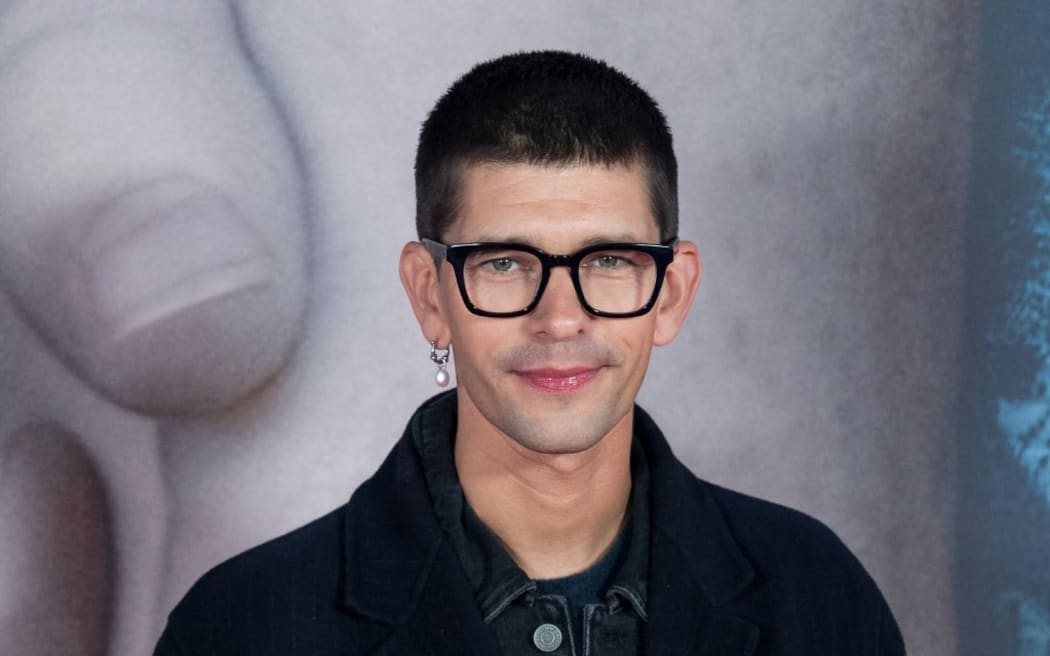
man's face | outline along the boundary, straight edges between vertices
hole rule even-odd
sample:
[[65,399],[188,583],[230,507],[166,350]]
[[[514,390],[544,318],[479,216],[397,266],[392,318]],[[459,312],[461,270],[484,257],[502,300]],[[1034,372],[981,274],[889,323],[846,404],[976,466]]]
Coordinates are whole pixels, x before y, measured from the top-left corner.
[[[471,314],[460,297],[452,267],[442,262],[435,299],[450,333],[459,390],[461,430],[469,429],[472,420],[482,429],[493,427],[529,450],[545,453],[576,453],[593,446],[621,422],[627,421],[647,367],[657,328],[657,311],[629,319],[599,318],[586,313],[576,296],[567,267],[552,268],[549,283],[537,307],[528,315],[512,318],[488,318]],[[659,232],[652,214],[644,170],[639,167],[568,166],[554,167],[519,164],[471,166],[462,178],[461,207],[456,220],[444,237],[444,242],[516,242],[531,245],[552,254],[568,254],[597,242],[659,242]]]

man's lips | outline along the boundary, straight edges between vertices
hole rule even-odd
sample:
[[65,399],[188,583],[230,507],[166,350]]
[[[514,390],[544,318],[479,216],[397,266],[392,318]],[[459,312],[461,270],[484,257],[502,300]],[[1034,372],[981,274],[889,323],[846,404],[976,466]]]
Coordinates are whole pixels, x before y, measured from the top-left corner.
[[566,369],[548,368],[542,368],[515,372],[527,385],[546,392],[570,392],[578,390],[584,387],[592,381],[600,371],[600,367],[575,367]]

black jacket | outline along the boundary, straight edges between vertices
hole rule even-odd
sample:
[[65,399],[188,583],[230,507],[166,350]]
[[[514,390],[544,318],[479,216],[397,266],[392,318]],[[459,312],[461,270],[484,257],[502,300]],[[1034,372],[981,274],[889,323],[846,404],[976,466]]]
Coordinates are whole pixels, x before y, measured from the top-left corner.
[[[373,477],[362,485],[344,506],[310,524],[222,563],[200,579],[172,612],[154,656],[296,655],[496,656],[499,647],[481,617],[460,561],[436,520],[411,432],[418,429],[418,411],[402,438]],[[886,656],[905,654],[899,631],[878,589],[856,559],[829,529],[804,514],[700,481],[677,460],[649,415],[635,408],[635,432],[648,454],[651,477],[651,533],[648,619],[643,640],[646,654],[657,656],[771,655]]]

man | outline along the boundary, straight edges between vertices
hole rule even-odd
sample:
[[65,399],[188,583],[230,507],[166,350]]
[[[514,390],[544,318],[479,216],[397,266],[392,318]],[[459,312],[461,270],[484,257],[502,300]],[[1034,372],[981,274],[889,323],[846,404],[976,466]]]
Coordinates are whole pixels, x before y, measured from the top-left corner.
[[423,126],[416,161],[418,237],[402,250],[401,278],[437,367],[435,381],[447,384],[448,351],[454,350],[458,387],[424,403],[381,468],[341,509],[297,531],[236,557],[204,576],[172,613],[156,654],[904,654],[901,637],[883,598],[861,566],[829,530],[799,513],[701,482],[677,462],[653,421],[634,404],[653,346],[671,342],[688,314],[700,279],[700,260],[694,244],[677,238],[676,163],[665,119],[652,99],[626,76],[594,59],[556,51],[511,55],[479,65],[458,81],[438,103]]

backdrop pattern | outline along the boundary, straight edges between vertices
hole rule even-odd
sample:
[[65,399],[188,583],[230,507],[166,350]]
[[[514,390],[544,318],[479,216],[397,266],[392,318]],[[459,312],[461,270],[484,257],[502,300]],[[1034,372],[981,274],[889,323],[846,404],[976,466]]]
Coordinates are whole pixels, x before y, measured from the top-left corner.
[[959,590],[963,653],[972,654],[1002,653],[1032,656],[1050,653],[1050,435],[1050,10],[1045,3],[1021,1],[986,4],[983,20],[982,72],[976,116],[970,232],[970,345],[963,358],[970,381],[962,421]]
[[[384,457],[415,406],[433,392],[432,366],[396,276],[401,243],[413,238],[412,156],[419,125],[433,102],[458,75],[480,60],[519,49],[560,48],[590,53],[625,71],[652,92],[670,119],[680,163],[681,237],[698,242],[706,273],[692,316],[674,344],[656,352],[641,397],[681,459],[706,479],[806,510],[832,527],[858,555],[889,598],[913,654],[955,654],[957,595],[984,585],[1016,636],[1019,613],[1038,619],[1045,608],[1037,586],[1011,585],[1024,599],[957,569],[956,548],[973,544],[985,573],[1018,551],[1037,561],[1030,542],[987,539],[1012,534],[1046,507],[1036,492],[1041,460],[1030,450],[1031,473],[1013,455],[995,403],[1042,399],[1024,387],[990,387],[982,398],[982,439],[959,440],[959,356],[964,310],[964,240],[978,15],[977,0],[921,1],[637,0],[490,0],[290,3],[261,0],[49,0],[0,0],[0,653],[135,656],[148,652],[173,604],[202,572],[242,549],[291,529],[343,502]],[[1033,178],[1037,166],[1018,155],[992,160],[977,159]],[[997,319],[983,322],[975,353],[995,349],[984,333],[1002,331]],[[956,513],[959,444],[968,496]],[[1000,234],[991,228],[974,238],[1000,254]],[[1016,293],[1014,282],[996,276],[991,288],[1002,298]],[[1020,493],[999,492],[993,471],[1003,471]],[[1038,153],[1030,137],[993,141]],[[1017,40],[1009,30],[992,38],[1011,49]],[[1016,107],[1036,111],[1042,95]],[[1000,448],[994,461],[977,444]]]

